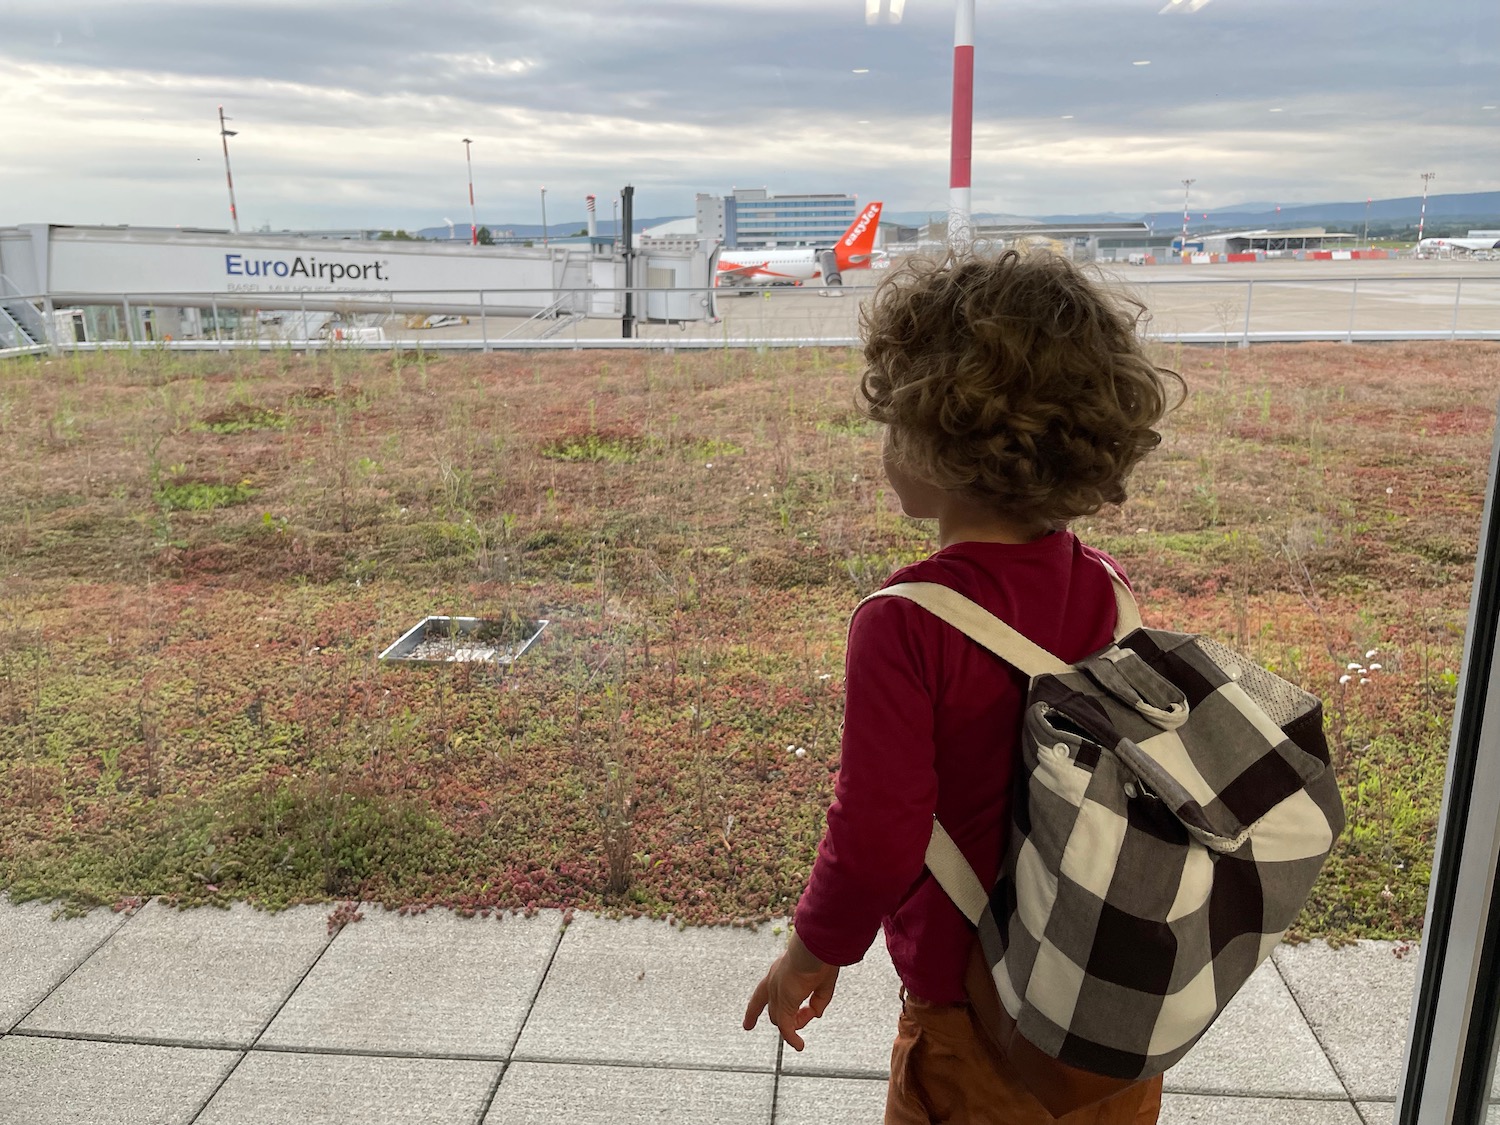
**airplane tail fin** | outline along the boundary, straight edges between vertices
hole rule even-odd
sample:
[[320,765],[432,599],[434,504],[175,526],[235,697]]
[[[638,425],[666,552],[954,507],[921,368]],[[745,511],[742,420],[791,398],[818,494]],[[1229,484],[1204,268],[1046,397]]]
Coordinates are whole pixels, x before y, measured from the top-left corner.
[[867,267],[870,262],[883,203],[877,201],[866,206],[851,224],[834,248],[839,270]]

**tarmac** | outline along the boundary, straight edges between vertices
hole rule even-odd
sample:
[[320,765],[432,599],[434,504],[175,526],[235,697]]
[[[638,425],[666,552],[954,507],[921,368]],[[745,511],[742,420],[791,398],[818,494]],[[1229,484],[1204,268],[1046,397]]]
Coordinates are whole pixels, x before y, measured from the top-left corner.
[[[880,1122],[899,987],[881,942],[842,975],[829,1013],[806,1029],[806,1051],[785,1050],[766,1021],[749,1034],[739,1026],[749,994],[785,941],[783,927],[680,929],[663,922],[576,915],[567,926],[557,911],[467,919],[441,909],[405,916],[365,906],[362,921],[331,927],[329,906],[303,906],[272,914],[241,905],[180,911],[154,899],[132,913],[103,910],[64,920],[48,905],[0,901],[0,1125],[503,1125],[671,1122],[677,1125],[845,1125]],[[1415,946],[1366,941],[1336,949],[1312,942],[1278,947],[1187,1058],[1167,1074],[1162,1125],[1385,1125],[1392,1122],[1417,964]]]
[[[1183,334],[1219,337],[1314,334],[1338,340],[1345,333],[1426,333],[1437,337],[1467,333],[1500,334],[1500,262],[1471,259],[1406,259],[1347,261],[1270,260],[1256,263],[1134,266],[1115,264],[1100,267],[1111,284],[1141,301],[1152,313],[1146,330],[1170,338]],[[719,290],[715,304],[718,320],[682,324],[638,323],[637,334],[669,347],[708,341],[726,344],[772,340],[847,341],[859,335],[859,311],[884,271],[862,270],[849,273],[842,288],[828,290],[812,285],[793,288]],[[383,326],[389,338],[406,346],[502,345],[540,337],[560,346],[619,340],[619,320],[600,317],[558,320],[490,316],[439,329],[407,330],[402,317],[387,318]]]

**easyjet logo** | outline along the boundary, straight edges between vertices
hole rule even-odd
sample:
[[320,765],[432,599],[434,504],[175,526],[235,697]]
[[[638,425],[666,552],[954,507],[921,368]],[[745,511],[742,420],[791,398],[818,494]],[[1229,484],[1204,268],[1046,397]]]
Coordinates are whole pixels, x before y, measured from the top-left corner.
[[843,241],[845,247],[851,247],[856,244],[879,212],[878,206],[872,205],[860,217],[857,223],[851,227]]

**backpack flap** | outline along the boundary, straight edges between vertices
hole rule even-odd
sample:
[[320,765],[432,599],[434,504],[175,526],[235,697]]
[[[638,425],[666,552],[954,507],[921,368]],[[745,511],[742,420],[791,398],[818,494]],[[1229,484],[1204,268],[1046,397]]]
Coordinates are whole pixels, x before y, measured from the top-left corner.
[[1153,669],[1128,649],[1113,646],[1076,665],[1097,684],[1120,702],[1133,707],[1149,721],[1165,730],[1172,730],[1181,726],[1188,718],[1189,709],[1185,693]]
[[1047,701],[1052,723],[1071,722],[1113,755],[1205,846],[1221,854],[1239,851],[1252,836],[1257,825],[1282,803],[1299,794],[1324,773],[1326,760],[1300,746],[1229,676],[1197,648],[1194,637],[1141,630],[1080,665],[1079,674],[1045,677],[1034,684],[1033,699]]

